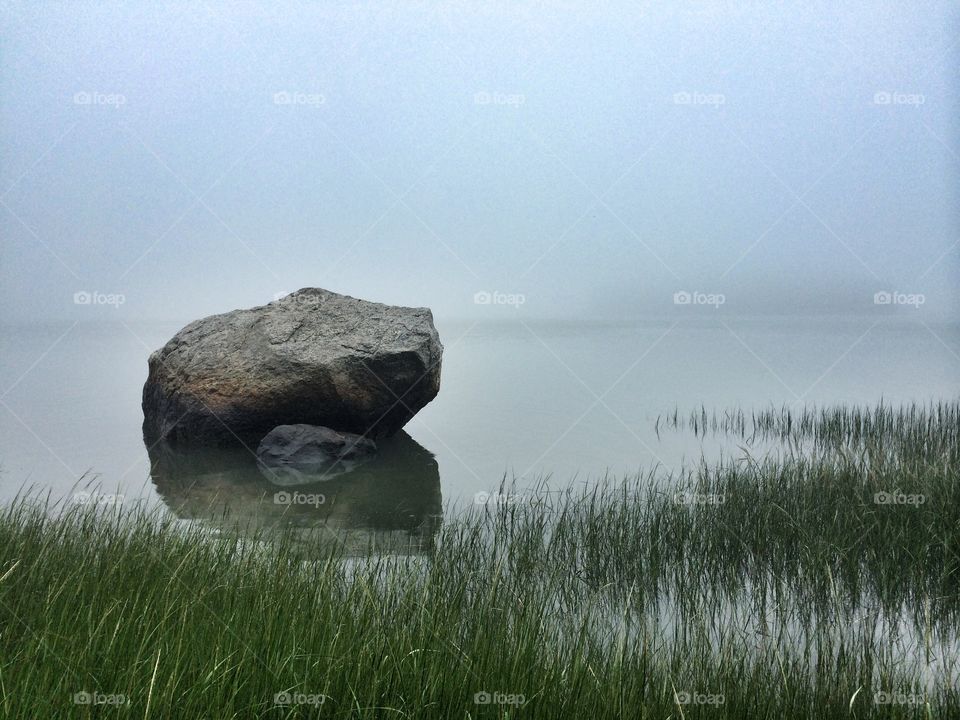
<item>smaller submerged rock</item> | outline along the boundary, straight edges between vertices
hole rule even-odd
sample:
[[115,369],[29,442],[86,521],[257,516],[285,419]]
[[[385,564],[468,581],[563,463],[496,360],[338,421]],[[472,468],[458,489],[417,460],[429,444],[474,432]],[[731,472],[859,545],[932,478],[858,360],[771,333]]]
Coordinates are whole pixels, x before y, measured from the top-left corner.
[[375,456],[377,448],[375,442],[361,435],[337,431],[326,427],[306,424],[278,425],[264,437],[256,452],[263,474],[272,483],[285,486],[300,485],[329,479],[350,471]]

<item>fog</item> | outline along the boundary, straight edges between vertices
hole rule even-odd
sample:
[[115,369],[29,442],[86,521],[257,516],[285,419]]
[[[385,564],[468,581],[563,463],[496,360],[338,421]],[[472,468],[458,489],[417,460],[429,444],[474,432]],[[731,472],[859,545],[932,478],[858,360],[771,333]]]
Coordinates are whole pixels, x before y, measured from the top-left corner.
[[311,285],[381,302],[431,307],[438,317],[628,319],[674,313],[895,314],[941,322],[959,318],[957,70],[960,13],[952,3],[759,3],[551,4],[211,3],[191,4],[10,2],[1,7],[0,299],[4,321],[186,319],[269,301],[279,293]]

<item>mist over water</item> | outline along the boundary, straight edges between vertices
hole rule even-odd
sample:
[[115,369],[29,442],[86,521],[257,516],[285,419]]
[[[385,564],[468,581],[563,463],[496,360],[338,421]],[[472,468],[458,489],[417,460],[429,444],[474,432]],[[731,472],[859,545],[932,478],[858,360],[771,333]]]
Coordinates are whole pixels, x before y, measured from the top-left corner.
[[[268,301],[277,293],[311,285],[387,303],[432,307],[437,317],[626,319],[675,314],[674,293],[723,294],[722,314],[900,315],[915,319],[956,321],[958,256],[957,11],[951,2],[926,3],[923,10],[897,3],[720,4],[716,3],[592,4],[409,6],[280,3],[147,6],[141,3],[67,4],[12,2],[3,4],[3,72],[0,76],[0,231],[3,237],[0,302],[5,322],[68,319],[185,320]],[[475,293],[523,296],[523,305],[474,304]],[[74,305],[76,292],[123,297],[123,304]],[[880,292],[924,297],[923,304],[873,304]]]
[[25,484],[66,497],[80,478],[154,503],[159,497],[140,429],[140,395],[148,356],[188,321],[214,313],[258,305],[301,287],[314,286],[381,302],[431,307],[446,346],[440,395],[407,425],[411,440],[435,458],[443,500],[456,503],[515,477],[520,484],[586,482],[770,451],[728,439],[656,432],[659,417],[692,410],[929,401],[956,396],[959,380],[956,94],[957,14],[949,2],[924,7],[814,4],[731,8],[714,4],[414,7],[278,4],[147,7],[138,3],[79,6],[12,2],[3,6],[0,142],[0,303],[3,327],[0,496],[11,499]]
[[[960,362],[945,345],[960,343],[960,333],[950,325],[930,329],[908,323],[865,319],[695,319],[626,324],[442,321],[437,324],[445,345],[441,394],[405,426],[412,439],[436,459],[438,481],[445,502],[469,502],[475,494],[495,490],[504,476],[527,488],[550,475],[553,486],[642,473],[656,466],[668,473],[721,459],[763,454],[774,448],[762,442],[752,447],[726,435],[698,437],[686,430],[665,431],[663,419],[677,412],[682,418],[703,407],[709,412],[740,408],[749,410],[927,402],[954,397],[960,392]],[[140,398],[148,355],[179,329],[178,323],[81,324],[58,323],[8,331],[2,381],[8,392],[0,437],[3,499],[11,499],[24,483],[51,490],[56,497],[69,496],[82,474],[97,475],[105,493],[119,491],[129,498],[157,499],[141,428]],[[404,464],[391,471],[388,463],[379,470],[387,484],[410,471]],[[231,459],[222,474],[230,475]]]

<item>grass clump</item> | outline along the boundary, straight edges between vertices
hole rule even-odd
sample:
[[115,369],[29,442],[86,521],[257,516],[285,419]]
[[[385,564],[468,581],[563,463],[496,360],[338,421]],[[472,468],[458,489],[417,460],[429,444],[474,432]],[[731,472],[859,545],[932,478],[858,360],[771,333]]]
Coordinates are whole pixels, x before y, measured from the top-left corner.
[[0,512],[0,711],[5,717],[552,718],[899,718],[960,717],[958,634],[960,615],[960,498],[956,446],[939,440],[940,426],[919,412],[903,433],[927,426],[927,434],[888,444],[886,438],[866,445],[845,430],[848,442],[811,454],[760,461],[731,461],[669,477],[650,475],[578,489],[500,487],[500,501],[458,513],[441,528],[430,555],[381,554],[359,560],[345,558],[336,545],[305,541],[303,535],[215,532],[147,510],[47,506],[21,499]]

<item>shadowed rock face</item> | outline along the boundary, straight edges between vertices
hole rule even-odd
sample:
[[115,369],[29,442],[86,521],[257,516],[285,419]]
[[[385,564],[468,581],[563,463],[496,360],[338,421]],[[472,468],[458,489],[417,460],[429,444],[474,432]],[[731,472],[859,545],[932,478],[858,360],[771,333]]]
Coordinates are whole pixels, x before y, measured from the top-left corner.
[[262,440],[257,450],[257,459],[269,481],[277,485],[292,486],[331,479],[341,474],[351,471],[361,464],[370,460],[376,453],[376,443],[360,435],[339,432],[323,427],[298,424],[279,426],[270,431]]
[[149,359],[149,374],[143,390],[144,432],[147,437],[173,443],[224,446],[244,444],[254,446],[277,425],[305,423],[381,439],[396,432],[439,392],[442,347],[429,309],[397,307],[364,301],[315,288],[306,288],[267,305],[210,316],[187,325]]
[[381,442],[377,454],[367,463],[333,479],[293,488],[279,486],[269,481],[253,454],[245,448],[185,448],[162,441],[147,444],[153,484],[164,502],[177,517],[217,528],[230,528],[248,532],[293,529],[314,544],[339,543],[351,554],[360,555],[370,552],[422,553],[431,550],[443,517],[438,464],[433,455],[402,431]]

